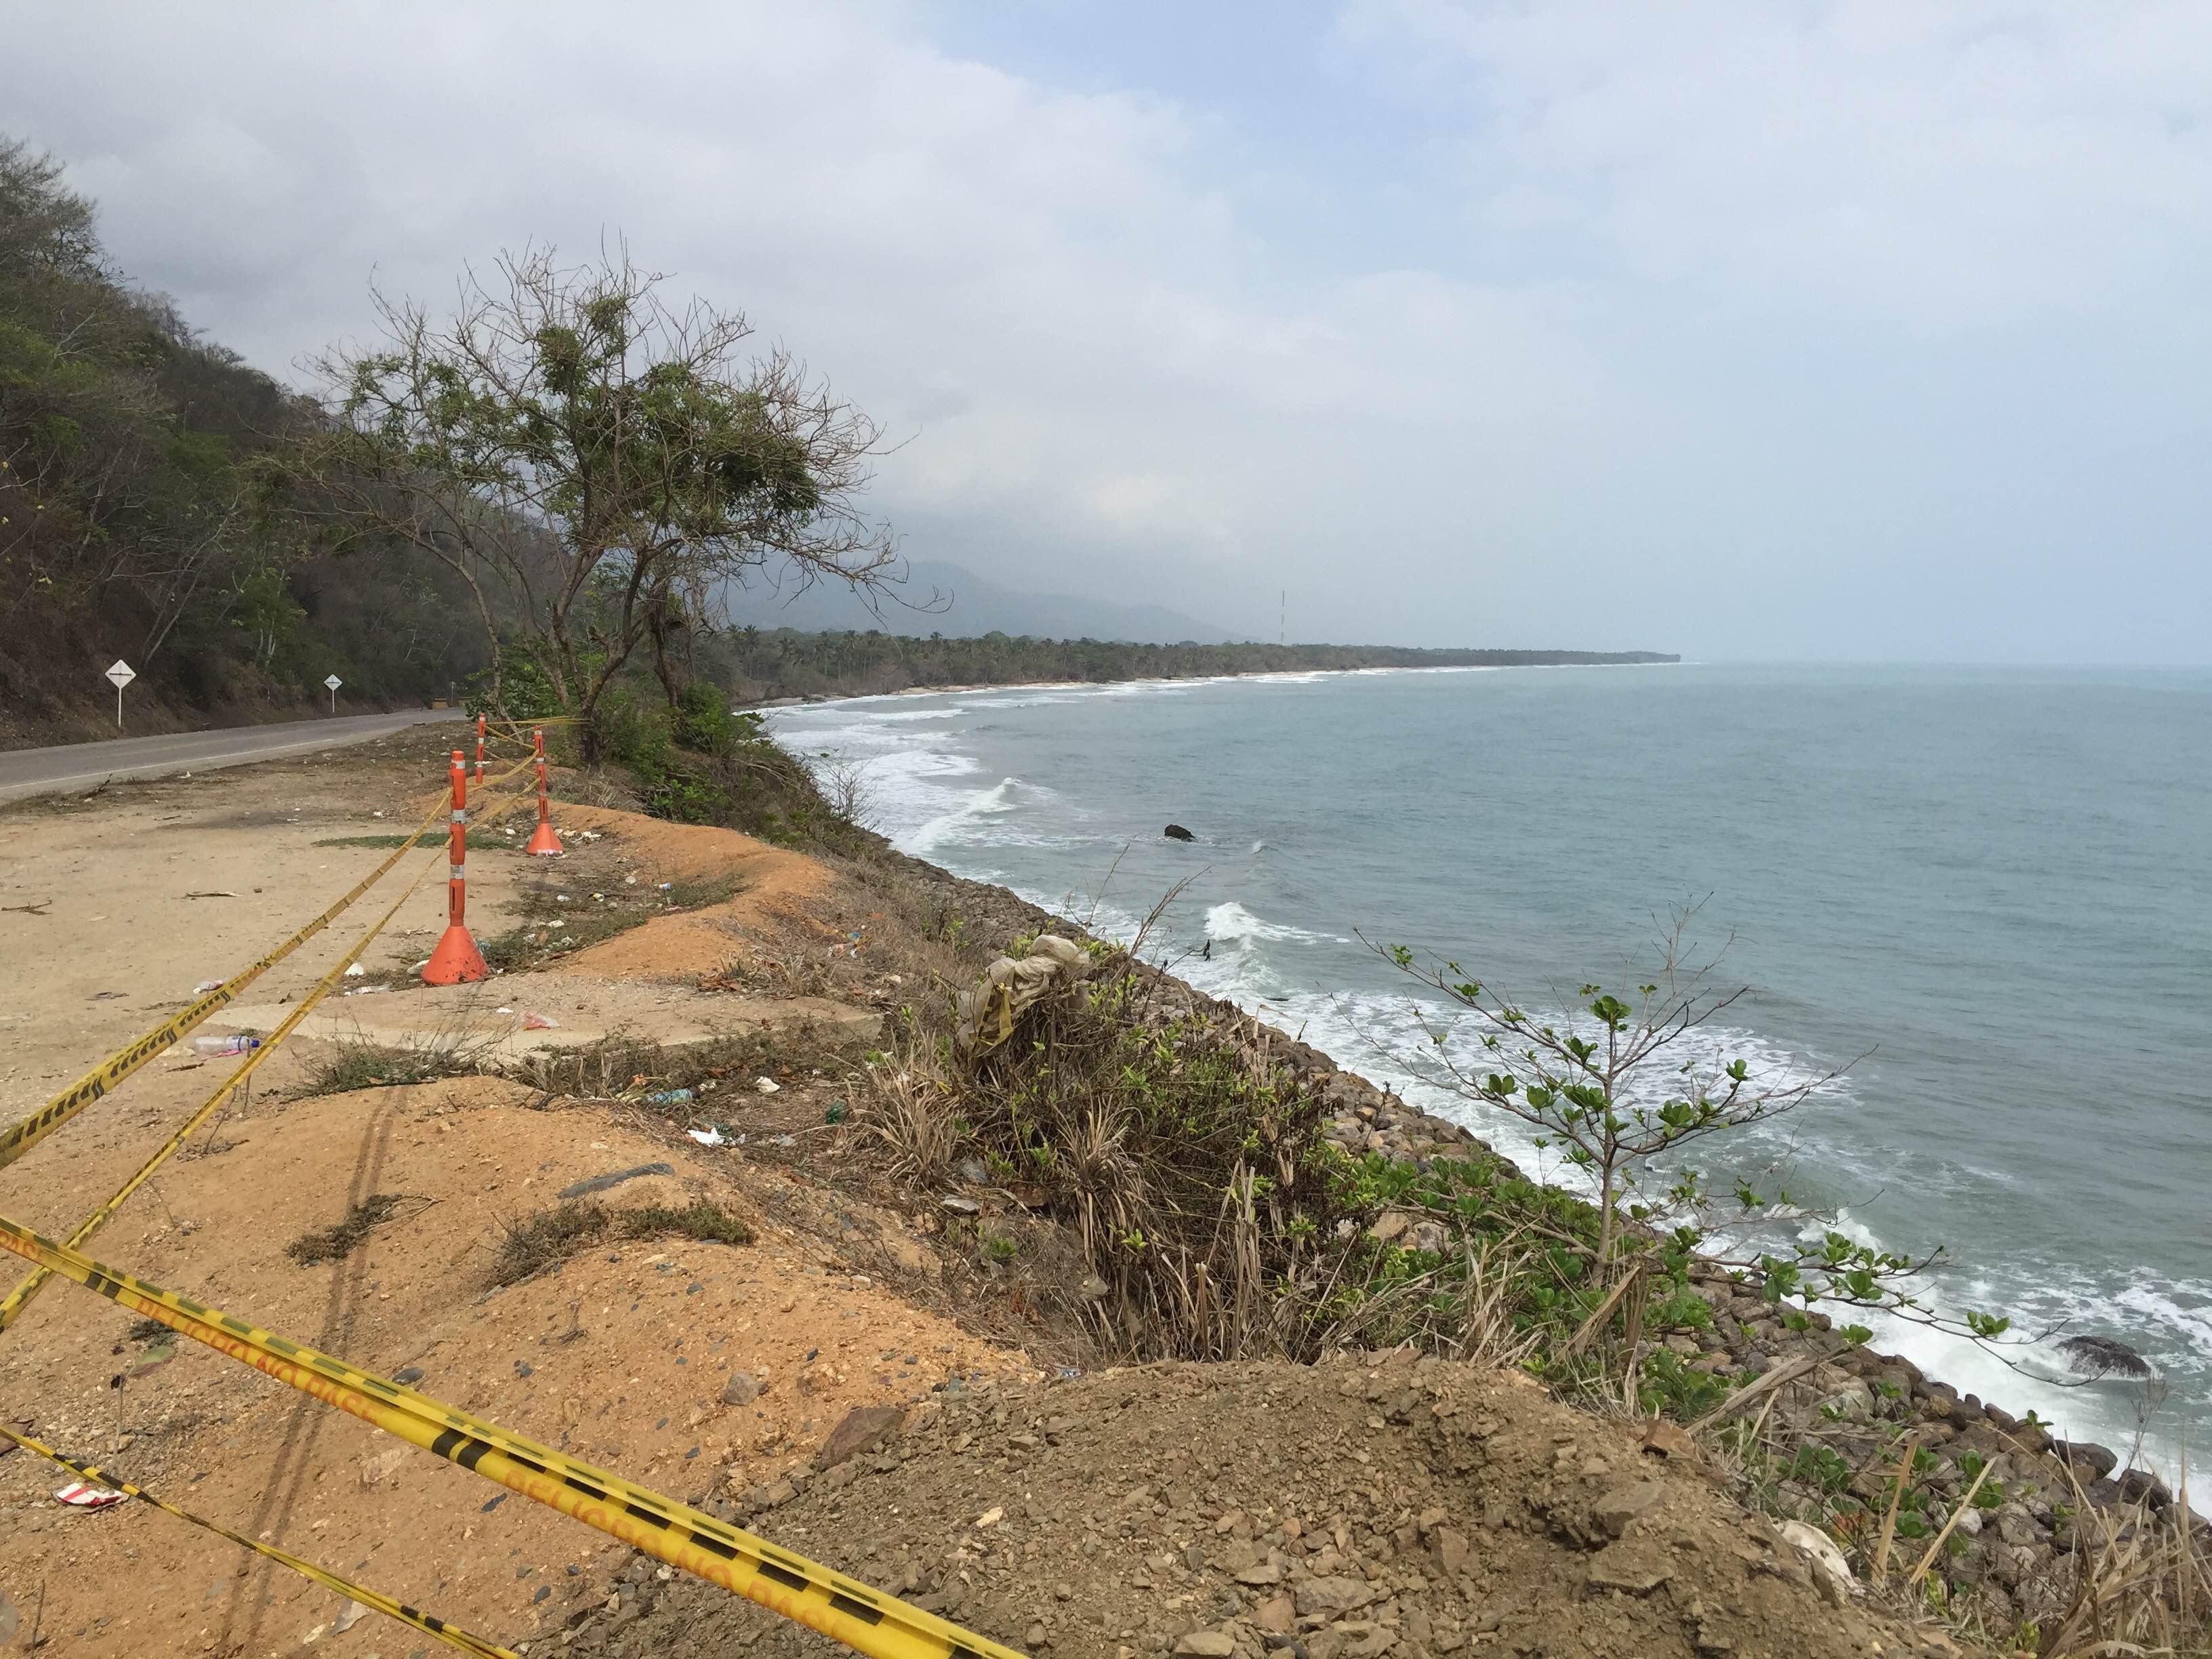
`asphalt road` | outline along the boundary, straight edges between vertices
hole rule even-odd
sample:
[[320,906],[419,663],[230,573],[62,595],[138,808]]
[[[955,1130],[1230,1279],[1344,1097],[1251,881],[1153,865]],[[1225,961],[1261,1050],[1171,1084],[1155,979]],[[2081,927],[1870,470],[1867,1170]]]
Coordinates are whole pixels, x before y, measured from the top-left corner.
[[424,722],[464,719],[463,710],[420,710],[331,718],[0,752],[0,801],[94,787],[106,780],[195,772],[256,762],[368,740]]

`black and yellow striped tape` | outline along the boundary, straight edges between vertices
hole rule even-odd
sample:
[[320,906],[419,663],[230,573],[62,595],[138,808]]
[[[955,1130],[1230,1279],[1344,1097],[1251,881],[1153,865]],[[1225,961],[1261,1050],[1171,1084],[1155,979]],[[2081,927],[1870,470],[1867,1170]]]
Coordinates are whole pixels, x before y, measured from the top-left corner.
[[[402,846],[331,906],[255,963],[194,1000],[172,1018],[109,1055],[71,1085],[24,1119],[0,1131],[0,1168],[5,1168],[235,999],[251,983],[325,928],[393,868],[405,854],[450,809],[443,799]],[[531,763],[524,761],[492,783],[502,783],[526,770]]]
[[340,1360],[119,1272],[0,1216],[0,1245],[362,1420],[816,1631],[874,1659],[1021,1659],[1012,1650],[685,1505]]
[[[426,878],[443,863],[443,850],[425,865],[391,907],[352,945],[300,1000],[279,1025],[206,1098],[120,1188],[70,1233],[67,1242],[71,1248],[82,1245],[109,1221],[136,1191],[149,1180],[258,1067],[271,1058],[313,1009],[339,985],[347,969],[391,922]],[[46,1269],[34,1267],[0,1303],[0,1333],[12,1326],[49,1277]],[[522,799],[519,793],[507,798],[508,805]]]
[[359,1585],[273,1546],[253,1539],[173,1504],[97,1466],[79,1462],[33,1437],[0,1423],[0,1435],[87,1480],[124,1492],[160,1510],[277,1562],[370,1608],[407,1624],[479,1659],[518,1659],[511,1650],[378,1592]]

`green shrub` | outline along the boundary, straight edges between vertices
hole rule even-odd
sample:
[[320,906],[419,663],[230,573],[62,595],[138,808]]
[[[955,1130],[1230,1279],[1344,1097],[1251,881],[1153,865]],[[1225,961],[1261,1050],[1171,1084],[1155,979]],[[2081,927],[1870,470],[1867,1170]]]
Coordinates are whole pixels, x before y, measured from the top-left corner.
[[509,641],[503,654],[499,678],[499,707],[494,707],[491,699],[492,671],[489,666],[469,677],[465,683],[463,705],[471,715],[487,713],[521,720],[548,719],[565,713],[550,676],[519,642]]
[[[678,746],[709,757],[726,757],[733,752],[740,738],[740,723],[728,708],[728,697],[717,686],[705,681],[696,681],[684,687],[673,715],[673,740]],[[757,732],[759,716],[749,716]]]

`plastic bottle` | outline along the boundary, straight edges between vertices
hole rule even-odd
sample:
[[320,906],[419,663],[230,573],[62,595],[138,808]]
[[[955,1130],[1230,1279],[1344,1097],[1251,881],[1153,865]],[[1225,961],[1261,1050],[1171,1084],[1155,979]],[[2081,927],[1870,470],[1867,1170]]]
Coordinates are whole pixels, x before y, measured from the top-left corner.
[[257,1048],[261,1045],[258,1037],[240,1034],[223,1036],[203,1036],[193,1038],[193,1048],[201,1055],[216,1056],[244,1054]]

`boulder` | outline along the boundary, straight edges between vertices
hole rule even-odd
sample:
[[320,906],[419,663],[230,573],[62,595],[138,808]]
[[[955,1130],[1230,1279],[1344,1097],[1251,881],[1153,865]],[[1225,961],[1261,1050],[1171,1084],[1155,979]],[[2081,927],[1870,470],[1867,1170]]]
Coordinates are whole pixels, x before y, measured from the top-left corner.
[[2121,1501],[2129,1504],[2143,1502],[2154,1512],[2163,1512],[2172,1505],[2172,1492],[2164,1483],[2148,1471],[2135,1468],[2122,1476],[2118,1484]]
[[1363,1580],[1345,1576],[1310,1577],[1297,1585],[1294,1594],[1296,1613],[1301,1616],[1318,1613],[1349,1612],[1365,1606],[1375,1599],[1375,1591]]
[[1833,1540],[1824,1532],[1800,1521],[1789,1521],[1781,1527],[1782,1538],[1809,1559],[1819,1578],[1826,1581],[1828,1589],[1849,1595],[1857,1594],[1857,1587],[1846,1559]]
[[1368,1229],[1368,1236],[1377,1243],[1390,1243],[1400,1241],[1413,1224],[1413,1218],[1403,1211],[1387,1211]]
[[1592,1559],[1586,1581],[1592,1589],[1612,1589],[1638,1595],[1648,1594],[1674,1575],[1673,1560],[1654,1547],[1630,1543],[1615,1543],[1599,1552]]
[[1180,824],[1171,823],[1166,825],[1163,832],[1164,837],[1187,842],[1194,841],[1195,837],[1192,832]]
[[830,1432],[811,1462],[816,1470],[828,1470],[861,1453],[873,1450],[896,1432],[906,1417],[905,1408],[895,1405],[854,1407]]
[[1607,1492],[1596,1501],[1594,1510],[1596,1521],[1612,1538],[1620,1539],[1636,1519],[1663,1501],[1666,1489],[1656,1482],[1642,1481],[1620,1486]]

